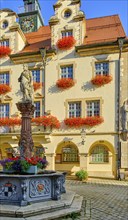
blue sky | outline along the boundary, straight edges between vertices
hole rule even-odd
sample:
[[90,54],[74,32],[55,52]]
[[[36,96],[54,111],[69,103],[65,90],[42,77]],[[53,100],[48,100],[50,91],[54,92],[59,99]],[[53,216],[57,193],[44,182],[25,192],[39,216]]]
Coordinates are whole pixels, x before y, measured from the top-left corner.
[[[81,0],[81,10],[83,10],[85,12],[86,18],[90,18],[99,17],[116,14],[119,14],[121,20],[126,33],[128,36],[128,1],[126,0]],[[53,4],[54,4],[58,1],[56,0],[39,0],[41,6],[43,18],[44,18],[45,24],[46,26],[48,23],[48,21],[51,16],[54,15]],[[23,0],[0,0],[0,8],[9,8],[18,13],[18,7],[23,5]]]

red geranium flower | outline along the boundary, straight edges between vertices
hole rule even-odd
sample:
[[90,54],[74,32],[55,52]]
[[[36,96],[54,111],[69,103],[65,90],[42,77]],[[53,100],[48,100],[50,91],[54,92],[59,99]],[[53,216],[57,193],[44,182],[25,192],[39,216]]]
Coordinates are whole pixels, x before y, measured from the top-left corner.
[[11,91],[11,89],[9,85],[5,84],[0,84],[0,95],[5,94]]
[[79,117],[75,117],[77,118],[66,118],[64,121],[65,124],[71,127],[79,127],[83,125],[83,119]]
[[75,45],[76,41],[73,36],[66,36],[68,37],[64,37],[58,40],[57,45],[57,47],[61,50],[69,50],[70,49]]
[[42,125],[46,127],[50,126],[55,128],[59,128],[60,127],[60,123],[58,119],[54,116],[50,115],[46,116],[43,116],[35,118],[32,119],[32,122],[36,123],[38,125]]
[[112,76],[110,75],[97,75],[91,80],[92,84],[99,86],[103,86],[102,85],[110,83],[112,80]]
[[83,118],[83,125],[92,126],[98,125],[102,123],[103,121],[104,123],[104,119],[102,117],[98,116],[91,116],[89,117]]
[[0,46],[0,58],[5,57],[11,53],[11,49],[9,47],[5,46]]
[[38,82],[34,82],[33,85],[34,91],[35,91],[41,88],[42,87],[42,83]]
[[66,89],[74,86],[75,85],[75,81],[71,78],[63,78],[59,79],[56,83],[57,87],[64,89]]

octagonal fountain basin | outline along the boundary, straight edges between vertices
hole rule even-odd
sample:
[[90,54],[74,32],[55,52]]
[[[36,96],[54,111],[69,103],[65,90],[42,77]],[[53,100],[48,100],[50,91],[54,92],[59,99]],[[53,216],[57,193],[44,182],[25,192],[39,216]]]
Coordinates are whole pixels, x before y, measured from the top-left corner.
[[50,171],[42,171],[42,173],[33,175],[29,175],[23,174],[25,175],[13,174],[7,174],[1,173],[0,178],[0,202],[6,204],[18,204],[21,206],[25,206],[35,202],[51,200],[58,200],[61,198],[61,194],[66,192],[64,184],[65,182],[65,173]]

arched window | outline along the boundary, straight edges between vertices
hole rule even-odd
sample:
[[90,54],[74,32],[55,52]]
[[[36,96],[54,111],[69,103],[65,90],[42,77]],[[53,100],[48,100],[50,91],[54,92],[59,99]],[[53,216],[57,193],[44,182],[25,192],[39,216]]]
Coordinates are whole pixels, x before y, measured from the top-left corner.
[[99,145],[101,146],[97,145],[99,146],[94,147],[91,153],[91,162],[94,163],[104,163],[109,162],[109,154],[108,150],[105,146]]
[[74,146],[68,145],[67,146],[62,148],[62,162],[79,162],[78,153],[77,147],[76,149]]

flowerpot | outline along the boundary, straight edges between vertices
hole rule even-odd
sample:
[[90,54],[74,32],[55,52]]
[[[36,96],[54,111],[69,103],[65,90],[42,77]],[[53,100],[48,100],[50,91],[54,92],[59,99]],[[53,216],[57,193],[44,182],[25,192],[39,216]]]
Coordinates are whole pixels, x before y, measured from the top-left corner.
[[33,166],[29,166],[31,167],[26,171],[26,173],[31,174],[37,174],[38,170],[37,166],[31,165]]
[[9,169],[9,170],[4,167],[3,168],[3,173],[8,174],[14,173],[14,170],[13,169]]

